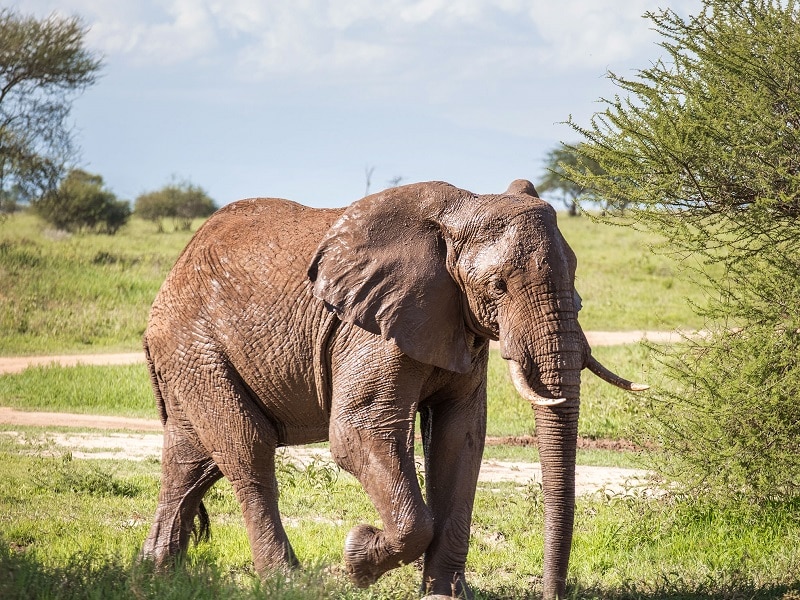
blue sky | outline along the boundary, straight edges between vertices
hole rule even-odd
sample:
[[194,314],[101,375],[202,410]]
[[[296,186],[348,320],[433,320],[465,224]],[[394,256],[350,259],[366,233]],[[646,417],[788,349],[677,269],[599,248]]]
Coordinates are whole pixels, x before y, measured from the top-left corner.
[[571,116],[582,124],[603,107],[597,100],[617,92],[606,76],[608,70],[627,76],[647,66],[661,54],[649,21],[641,17],[648,10],[669,7],[684,15],[699,11],[699,0],[238,0],[21,0],[14,5],[23,13],[80,15],[90,28],[86,44],[105,58],[100,81],[74,101],[72,115],[84,169],[102,175],[110,190],[127,200],[176,180],[199,184],[220,204],[253,195],[283,197],[314,206],[344,206],[365,194],[367,168],[373,168],[370,192],[386,187],[399,176],[403,183],[440,179],[479,193],[501,192],[515,178],[540,179],[546,152],[561,142],[577,138],[563,122]]

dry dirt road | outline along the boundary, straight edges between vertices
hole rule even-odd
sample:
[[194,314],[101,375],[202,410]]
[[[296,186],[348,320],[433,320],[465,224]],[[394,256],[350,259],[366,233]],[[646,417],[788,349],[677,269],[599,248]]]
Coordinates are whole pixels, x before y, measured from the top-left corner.
[[[139,351],[129,353],[91,354],[38,356],[10,357],[0,357],[0,374],[18,373],[31,366],[44,366],[52,364],[64,366],[89,365],[117,365],[134,364],[144,362],[144,354]],[[648,331],[637,330],[618,332],[585,332],[587,339],[592,347],[617,345],[635,343],[641,341],[648,341],[654,343],[673,343],[679,341],[687,335],[697,335],[697,332],[666,331]]]
[[[104,458],[138,460],[160,457],[162,439],[160,422],[156,420],[66,413],[36,413],[0,407],[0,424],[43,427],[43,436],[63,451],[70,451],[74,458],[93,459]],[[648,486],[649,475],[645,470],[611,467],[577,466],[576,471],[576,492],[581,495],[604,491],[611,493],[625,493]],[[0,374],[20,372],[28,367],[52,364],[65,366],[134,364],[145,361],[142,353],[107,354],[23,357],[0,357]],[[539,463],[483,460],[480,479],[486,482],[500,482],[507,481],[523,485],[534,481],[541,482],[541,468]],[[645,340],[655,343],[668,343],[679,341],[686,333],[677,332],[629,331],[625,332],[587,332],[586,336],[592,346],[627,344]],[[313,460],[333,461],[326,449],[310,448],[281,448],[287,459],[301,465]],[[88,432],[64,433],[47,432],[47,428],[70,427],[95,430]],[[21,440],[27,439],[16,431],[6,431],[1,434],[15,436]]]
[[[59,453],[69,452],[74,459],[99,459],[134,460],[159,459],[161,455],[162,437],[159,433],[125,431],[81,431],[70,433],[47,431],[47,427],[55,426],[55,420],[46,413],[26,413],[30,419],[19,419],[29,425],[33,420],[46,429],[41,434],[21,433],[12,430],[0,432],[1,436],[12,436],[21,444],[34,444],[40,449],[44,443],[50,452]],[[614,467],[584,466],[580,465],[576,469],[576,494],[584,495],[602,491],[613,494],[623,494],[648,487],[650,476],[645,470]],[[484,460],[481,467],[480,482],[510,482],[520,485],[541,482],[541,467],[540,463]],[[320,447],[290,447],[277,450],[280,455],[300,468],[315,460],[333,464],[333,460],[328,450]],[[88,423],[95,419],[99,420],[90,425],[80,425],[79,427],[97,427],[97,423],[108,418],[81,415],[83,421]],[[0,414],[13,422],[19,412],[0,408]],[[64,421],[59,421],[58,426],[63,426]]]

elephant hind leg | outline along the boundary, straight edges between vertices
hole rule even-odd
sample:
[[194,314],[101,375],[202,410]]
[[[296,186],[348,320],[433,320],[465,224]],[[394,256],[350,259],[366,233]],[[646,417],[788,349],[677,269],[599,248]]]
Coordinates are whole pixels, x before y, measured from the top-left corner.
[[165,424],[164,446],[162,452],[162,482],[154,521],[142,551],[142,556],[153,560],[158,568],[166,567],[178,555],[186,551],[193,532],[197,540],[209,537],[209,518],[202,499],[206,492],[223,475],[213,460],[169,420]]
[[263,577],[274,571],[296,567],[299,563],[289,541],[281,521],[278,504],[278,485],[275,473],[275,452],[278,441],[278,429],[255,404],[249,393],[235,376],[222,376],[209,380],[208,387],[197,391],[201,397],[214,399],[214,406],[206,409],[192,405],[190,417],[199,437],[221,472],[230,482],[241,507],[256,571]]

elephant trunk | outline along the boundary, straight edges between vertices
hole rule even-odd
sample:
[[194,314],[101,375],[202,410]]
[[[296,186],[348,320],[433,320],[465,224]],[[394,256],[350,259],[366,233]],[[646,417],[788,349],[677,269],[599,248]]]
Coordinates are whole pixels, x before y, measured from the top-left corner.
[[509,357],[509,370],[518,393],[533,404],[542,472],[542,481],[544,500],[544,544],[543,595],[546,600],[564,597],[573,532],[575,497],[575,472],[581,371],[587,360],[588,348],[577,323],[573,322],[570,326],[562,328],[543,352],[530,358],[531,363],[525,367]]
[[531,386],[523,375],[521,367],[513,361],[508,362],[515,386],[522,397],[530,401],[534,407],[538,445],[542,470],[542,481],[544,500],[544,541],[543,598],[547,600],[564,597],[567,572],[573,533],[575,497],[575,470],[579,408],[580,404],[578,393],[580,378],[580,366],[562,371],[560,375],[566,389],[554,389],[548,392],[554,398],[545,398]]
[[579,343],[561,344],[560,350],[539,361],[540,370],[532,385],[522,365],[512,359],[508,359],[512,380],[519,394],[533,404],[542,472],[542,481],[544,500],[544,544],[543,599],[550,600],[564,597],[574,524],[576,451],[578,434],[580,371],[584,366],[612,385],[631,391],[642,391],[648,389],[646,385],[625,380],[609,370],[591,356],[591,351],[581,332]]
[[547,600],[565,597],[565,586],[573,533],[575,494],[575,471],[579,405],[579,400],[570,400],[557,407],[538,405],[534,406],[539,451],[542,468],[542,480],[544,499],[544,543],[543,598]]

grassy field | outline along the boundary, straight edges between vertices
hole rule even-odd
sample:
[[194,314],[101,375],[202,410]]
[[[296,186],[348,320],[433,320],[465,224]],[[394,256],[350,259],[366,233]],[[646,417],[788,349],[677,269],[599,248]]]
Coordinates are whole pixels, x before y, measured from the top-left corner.
[[[158,462],[78,461],[65,454],[52,456],[46,441],[30,435],[25,446],[9,435],[0,436],[0,456],[5,470],[0,482],[0,598],[310,598],[395,599],[416,598],[419,574],[413,564],[390,573],[369,590],[356,590],[345,578],[341,559],[344,537],[351,526],[363,522],[380,523],[360,485],[322,461],[303,471],[281,463],[278,474],[282,491],[281,508],[289,535],[306,569],[288,578],[277,576],[260,583],[253,574],[239,507],[227,482],[219,482],[206,497],[214,534],[210,540],[193,547],[177,573],[158,577],[133,560],[149,527],[158,488]],[[641,495],[600,494],[579,500],[569,584],[571,598],[656,599],[799,599],[800,549],[794,541],[800,536],[800,505],[722,509],[678,497],[651,498]],[[539,591],[542,562],[542,492],[536,483],[520,486],[496,484],[479,486],[467,570],[479,599],[534,598]]]
[[[68,235],[46,229],[41,221],[29,214],[16,214],[0,223],[0,354],[8,356],[60,352],[89,352],[139,349],[150,304],[169,269],[191,235],[185,232],[156,234],[154,224],[135,219],[116,236]],[[579,258],[577,286],[585,301],[580,321],[586,330],[616,330],[698,328],[703,325],[691,311],[686,299],[702,303],[703,299],[680,264],[649,252],[648,245],[659,241],[633,230],[594,223],[586,218],[560,218],[560,227]]]
[[[418,597],[419,574],[413,564],[391,573],[369,590],[356,590],[343,575],[342,544],[348,529],[359,522],[380,523],[360,485],[322,461],[302,471],[283,463],[280,468],[281,508],[290,537],[306,568],[288,577],[278,575],[262,582],[254,578],[240,510],[226,481],[219,482],[206,497],[215,535],[192,549],[183,564],[171,575],[156,575],[135,561],[154,511],[159,479],[159,461],[80,461],[52,446],[39,428],[0,429],[0,598],[230,598],[327,598],[389,600]],[[672,492],[652,497],[632,490],[628,495],[604,493],[579,499],[569,583],[570,598],[694,600],[800,599],[800,505],[719,507]],[[138,350],[150,302],[189,235],[184,233],[157,234],[153,225],[136,220],[118,236],[67,236],[46,230],[30,215],[16,215],[0,224],[0,355]],[[585,302],[581,320],[586,330],[701,328],[686,302],[703,300],[679,265],[649,252],[647,244],[658,241],[632,231],[561,217],[561,228],[579,257],[578,286]],[[467,572],[479,600],[537,597],[542,564],[542,499],[540,487],[534,481],[526,485],[482,484],[477,495]],[[114,367],[35,368],[16,375],[0,376],[0,407],[157,418],[144,365]],[[614,389],[587,373],[584,378],[580,435],[615,440],[636,436],[637,424],[648,417],[644,398]],[[490,364],[488,434],[496,437],[532,434],[533,412],[513,391],[504,363],[494,352]],[[650,381],[661,377],[658,364],[643,346],[596,348],[598,358],[628,378]],[[580,464],[641,465],[640,454],[597,450],[579,452]],[[488,446],[487,458],[536,461],[533,447]]]

